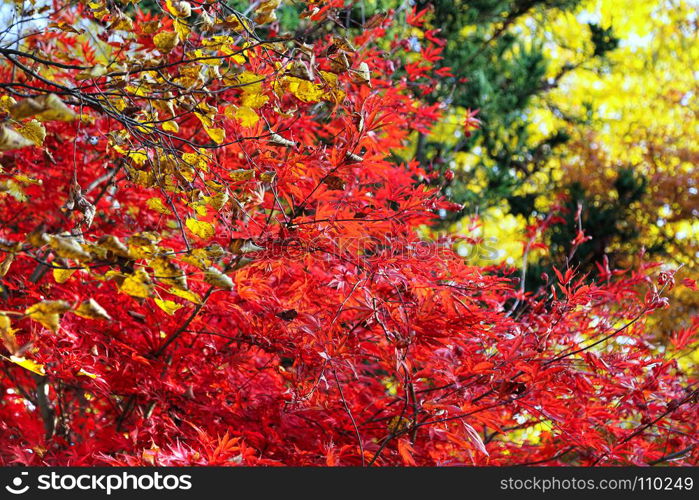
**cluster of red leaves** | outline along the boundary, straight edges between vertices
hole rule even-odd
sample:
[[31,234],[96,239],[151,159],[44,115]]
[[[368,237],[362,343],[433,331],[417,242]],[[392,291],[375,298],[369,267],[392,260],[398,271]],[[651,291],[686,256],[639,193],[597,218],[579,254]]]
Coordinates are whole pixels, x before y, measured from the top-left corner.
[[[412,64],[413,75],[396,80],[393,76],[400,59],[384,57],[374,40],[385,32],[380,24],[354,41],[360,58],[371,70],[371,86],[348,73],[339,76],[335,91],[344,93],[335,103],[305,102],[292,93],[273,92],[277,60],[262,48],[245,62],[247,71],[269,76],[261,92],[269,98],[256,125],[245,127],[233,120],[223,123],[228,143],[210,150],[206,173],[192,181],[191,189],[206,189],[205,179],[226,184],[234,201],[207,216],[216,233],[204,241],[182,231],[175,219],[152,208],[147,201],[162,191],[133,182],[133,172],[118,169],[108,185],[99,180],[125,160],[109,146],[108,135],[124,127],[112,118],[95,114],[95,122],[50,123],[44,147],[7,152],[1,158],[4,178],[21,174],[41,182],[25,185],[26,201],[0,197],[0,238],[21,243],[38,228],[53,235],[79,227],[82,215],[66,210],[74,174],[97,213],[83,237],[94,242],[108,234],[129,243],[139,235],[157,235],[157,247],[184,256],[198,249],[229,251],[242,241],[251,246],[242,263],[227,271],[234,285],[231,290],[210,287],[192,261],[179,261],[200,304],[168,295],[145,257],[91,263],[60,284],[42,268],[64,266],[49,250],[30,248],[18,253],[3,280],[2,310],[21,312],[41,300],[98,301],[113,319],[96,321],[65,313],[55,333],[28,317],[12,320],[23,355],[44,366],[45,376],[37,375],[3,357],[0,378],[0,463],[42,465],[378,465],[649,464],[677,453],[675,464],[696,463],[697,409],[696,379],[680,372],[676,359],[659,351],[644,332],[645,316],[663,303],[653,284],[653,266],[611,274],[603,283],[589,284],[565,269],[538,294],[524,295],[505,269],[474,267],[453,252],[451,240],[424,241],[416,230],[453,205],[423,184],[426,174],[415,162],[397,163],[392,153],[404,147],[412,130],[428,131],[440,113],[415,99],[408,89],[412,79],[428,85],[426,64]],[[139,267],[152,276],[157,294],[182,306],[169,316],[149,298],[138,299],[122,292],[108,271],[132,272]],[[192,115],[179,118],[179,151],[195,151],[191,143],[207,144],[208,136]],[[183,218],[192,210],[184,195],[171,194],[169,207]],[[237,104],[242,89],[212,89],[215,99]],[[425,60],[435,60],[440,45],[424,40]],[[321,70],[328,43],[315,46]],[[685,350],[694,330],[677,337]],[[269,129],[288,141],[270,140]],[[2,80],[10,81],[10,71],[3,68]],[[183,56],[175,50],[168,56],[174,61]]]

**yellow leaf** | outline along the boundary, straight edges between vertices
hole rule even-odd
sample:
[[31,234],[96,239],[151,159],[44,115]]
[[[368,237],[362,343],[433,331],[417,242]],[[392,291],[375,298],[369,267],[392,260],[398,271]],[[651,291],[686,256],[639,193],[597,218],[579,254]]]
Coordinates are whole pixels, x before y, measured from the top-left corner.
[[134,29],[134,25],[133,21],[130,17],[119,12],[119,14],[116,18],[108,27],[108,29],[113,30],[127,31],[132,32]]
[[6,96],[4,96],[0,97],[0,112],[8,112],[16,103],[17,102],[13,97],[4,95]]
[[207,157],[205,155],[194,153],[182,153],[182,160],[189,166],[198,168],[202,170],[207,171],[208,167]]
[[210,257],[215,259],[224,256],[227,252],[219,243],[215,243],[210,245],[205,248],[206,254]]
[[[241,65],[245,63],[246,59],[244,55],[237,53],[232,55],[230,59],[234,62]],[[223,52],[228,52],[230,51],[224,49]]]
[[145,134],[150,134],[155,132],[156,130],[152,124],[148,123],[150,120],[149,118],[144,116],[136,119],[137,122],[144,125],[135,125],[136,130]]
[[218,288],[230,291],[234,288],[234,284],[230,277],[229,277],[216,268],[214,267],[209,267],[205,273],[205,281],[210,284]]
[[170,0],[166,0],[166,7],[168,11],[172,14],[177,17],[184,18],[190,17],[191,13],[191,6],[188,2],[184,1]]
[[14,254],[12,253],[8,253],[0,265],[0,277],[4,277],[6,275],[10,268],[14,260]]
[[241,104],[246,107],[257,109],[263,106],[269,99],[269,97],[265,95],[257,93],[244,93],[241,99]]
[[166,257],[159,257],[150,261],[150,265],[152,268],[154,273],[154,277],[163,282],[168,282],[176,287],[186,290],[188,286],[187,283],[186,275],[182,269]]
[[193,205],[193,207],[198,215],[202,217],[204,217],[208,214],[207,209],[205,205],[201,203],[197,203]]
[[4,125],[0,125],[0,151],[8,151],[34,145],[34,143],[10,127]]
[[173,301],[168,300],[164,300],[156,298],[155,301],[159,308],[160,308],[164,311],[169,315],[173,315],[176,311],[182,308],[183,306]]
[[356,81],[359,83],[366,83],[371,88],[371,76],[368,64],[365,62],[361,62],[356,72]]
[[43,246],[50,241],[50,237],[37,228],[31,232],[27,234],[26,240],[33,246],[38,248]]
[[129,179],[137,185],[147,187],[152,187],[155,183],[155,177],[151,171],[142,171],[133,169],[127,166],[127,171],[129,174]]
[[54,279],[58,284],[62,284],[68,281],[70,278],[76,271],[75,269],[62,269],[54,268],[52,272]]
[[144,165],[148,158],[148,156],[145,152],[141,151],[128,151],[126,156],[136,164],[136,165],[140,166]]
[[153,291],[153,284],[145,270],[142,268],[138,268],[133,274],[128,276],[123,282],[120,287],[120,291],[134,297],[143,298],[149,297]]
[[153,235],[152,233],[140,233],[129,238],[129,255],[133,258],[139,258],[148,259],[153,258],[157,249],[156,246],[158,239],[157,235]]
[[288,90],[300,100],[304,102],[315,102],[321,100],[324,95],[324,91],[317,85],[309,81],[291,76],[287,76],[284,80]]
[[259,11],[269,11],[273,10],[277,8],[281,5],[281,0],[266,0],[262,2],[261,2],[258,8]]
[[203,47],[207,47],[219,49],[226,51],[227,47],[235,45],[234,38],[230,36],[220,35],[210,36],[206,38],[202,38],[201,43]]
[[277,20],[276,12],[272,10],[273,11],[266,11],[258,12],[254,19],[257,24],[260,25],[269,24]]
[[182,19],[177,18],[173,20],[173,26],[180,39],[186,40],[189,36],[191,32],[189,25]]
[[207,239],[212,237],[215,233],[214,225],[204,221],[199,221],[195,219],[191,218],[187,218],[185,223],[188,229],[194,234],[203,239]]
[[82,71],[78,73],[75,77],[76,80],[84,80],[96,78],[106,75],[108,71],[106,67],[100,64],[98,64],[88,70]]
[[48,24],[48,27],[58,29],[64,32],[68,32],[77,34],[81,34],[85,31],[77,29],[70,24],[64,21],[54,22]]
[[17,129],[20,134],[34,143],[38,147],[42,146],[46,135],[46,130],[44,126],[38,121],[33,119],[25,124],[21,127]]
[[5,331],[10,329],[11,327],[11,322],[8,316],[4,313],[0,313],[0,331]]
[[263,182],[270,183],[274,180],[276,176],[276,172],[274,171],[268,171],[260,174],[259,179]]
[[35,361],[24,358],[25,357],[10,356],[10,361],[30,371],[39,375],[45,375],[44,365],[35,362]]
[[272,132],[269,136],[269,140],[271,143],[287,147],[295,147],[296,143],[285,138],[276,133]]
[[42,185],[42,180],[32,178],[20,173],[19,173],[14,176],[14,179],[22,183],[27,184]]
[[168,293],[175,295],[196,304],[200,304],[202,300],[200,296],[194,292],[187,290],[178,289],[173,287],[168,290]]
[[212,140],[218,144],[222,144],[225,140],[225,130],[220,128],[205,128],[207,133]]
[[242,23],[239,15],[232,14],[223,20],[226,27],[232,29],[233,31],[240,32],[244,30],[248,31],[252,28],[249,23],[244,21]]
[[167,132],[175,133],[179,132],[179,126],[177,122],[173,120],[168,120],[162,124],[162,129]]
[[90,256],[74,238],[52,235],[49,238],[49,245],[60,257],[77,260],[90,260]]
[[98,377],[98,375],[88,372],[81,368],[78,372],[78,375],[85,376],[86,376],[93,379],[97,379]]
[[55,120],[62,121],[72,121],[77,117],[76,113],[71,109],[55,94],[47,94],[41,96],[21,100],[11,107],[10,114],[15,120],[35,116],[37,120],[43,122]]
[[40,323],[45,327],[55,332],[58,329],[60,320],[60,314],[64,313],[70,310],[70,306],[66,301],[60,300],[55,300],[53,301],[43,301],[35,304],[26,309],[25,314],[32,319]]
[[6,181],[0,181],[0,194],[7,193],[18,201],[20,202],[24,202],[28,200],[28,198],[21,186],[16,182],[11,179]]
[[73,312],[77,315],[84,318],[91,319],[98,319],[111,320],[110,316],[107,312],[98,302],[91,298],[90,299],[82,302]]
[[171,51],[179,42],[179,35],[174,32],[163,32],[156,34],[153,38],[154,45],[162,52],[166,53]]
[[48,313],[56,313],[61,314],[66,312],[70,310],[70,306],[67,301],[61,300],[52,300],[50,301],[43,301],[35,304],[31,306],[27,309],[26,314],[30,314],[33,312],[38,311]]
[[244,93],[251,93],[260,94],[262,91],[262,83],[266,77],[254,73],[249,71],[245,71],[238,75],[236,81],[237,85],[241,88]]
[[226,204],[230,198],[227,190],[222,191],[224,192],[218,193],[212,197],[205,197],[205,201],[213,208],[220,211]]
[[[241,106],[234,110],[232,114],[232,118],[234,118],[244,127],[252,127],[259,121],[259,117],[255,111],[251,108],[247,106]],[[231,117],[227,110],[227,115]]]
[[192,250],[191,254],[187,255],[181,255],[180,260],[203,270],[210,266],[211,262],[206,251],[202,248],[199,248]]
[[150,21],[145,21],[140,24],[141,31],[145,34],[152,34],[157,32],[161,26],[161,21],[157,18]]
[[151,209],[162,214],[172,214],[171,210],[165,206],[163,202],[160,198],[155,197],[147,200],[146,205]]
[[15,353],[18,349],[16,338],[14,334],[14,331],[11,327],[11,322],[8,316],[4,313],[0,313],[0,338],[7,349],[11,353]]
[[325,71],[320,71],[319,74],[323,80],[326,84],[332,87],[337,87],[338,83],[338,76],[337,74]]
[[[209,128],[213,126],[215,115],[215,110],[211,110],[207,113],[203,113],[195,112],[194,114],[200,121],[205,128]],[[200,106],[201,109],[204,106]]]
[[110,252],[118,256],[129,258],[130,254],[129,248],[118,238],[112,235],[106,235],[102,236],[98,242],[99,248]]
[[251,169],[239,169],[235,170],[229,171],[229,177],[235,182],[250,180],[255,177],[255,171]]

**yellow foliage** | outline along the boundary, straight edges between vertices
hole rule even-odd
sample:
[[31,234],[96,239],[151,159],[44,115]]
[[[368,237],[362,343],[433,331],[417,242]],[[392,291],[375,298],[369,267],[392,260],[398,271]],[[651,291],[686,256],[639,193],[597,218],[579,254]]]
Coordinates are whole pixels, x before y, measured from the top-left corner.
[[173,287],[168,290],[168,293],[175,295],[196,304],[200,304],[202,300],[200,296],[194,292]]
[[325,94],[321,86],[309,81],[291,76],[286,76],[283,80],[284,86],[286,89],[300,100],[304,102],[316,102],[322,99]]
[[153,269],[154,273],[154,277],[163,282],[168,282],[180,289],[186,290],[188,286],[186,276],[183,270],[168,258],[163,256],[151,260],[150,265]]
[[177,46],[180,40],[179,34],[174,32],[160,32],[153,37],[153,43],[161,52],[168,53]]
[[146,205],[151,209],[159,213],[164,214],[172,214],[172,211],[164,205],[163,201],[159,198],[155,197],[147,200]]
[[205,281],[210,284],[218,288],[230,291],[234,288],[234,284],[230,277],[229,277],[216,268],[214,267],[209,267],[205,273]]
[[13,119],[18,120],[25,118],[34,117],[41,122],[54,121],[73,121],[77,116],[74,111],[67,106],[56,94],[45,94],[37,97],[23,99],[12,106],[9,111],[10,115]]
[[221,144],[225,142],[225,136],[226,138],[225,130],[220,128],[211,128],[205,127],[205,129],[210,138],[217,144]]
[[38,121],[33,119],[17,129],[20,134],[34,143],[34,145],[39,147],[43,145],[44,140],[46,136],[46,130],[44,126]]
[[176,311],[182,308],[183,306],[173,301],[160,299],[156,298],[154,300],[157,306],[164,311],[169,315],[173,315]]
[[4,313],[0,313],[0,339],[3,343],[10,353],[14,353],[18,350],[18,346],[14,331],[11,326],[11,322],[8,316]]
[[12,128],[5,125],[0,125],[0,151],[8,151],[34,145],[34,142]]
[[61,284],[67,282],[77,270],[73,269],[66,269],[54,268],[52,272],[54,279],[56,283]]
[[146,298],[152,295],[153,291],[153,285],[151,279],[143,268],[139,268],[132,274],[126,277],[119,288],[121,292],[125,293],[134,297],[141,298]]
[[187,218],[185,222],[188,229],[194,234],[199,237],[203,239],[207,239],[212,237],[215,233],[214,227],[211,223],[204,221],[199,221],[193,218]]
[[168,132],[175,133],[179,132],[179,126],[177,122],[173,120],[168,120],[162,124],[162,130]]
[[242,126],[247,127],[252,127],[259,121],[259,117],[255,111],[251,107],[245,106],[239,107],[230,107],[226,109],[225,113],[227,117],[237,120]]
[[86,252],[78,241],[71,237],[52,235],[48,236],[49,240],[49,245],[55,252],[60,257],[81,261],[90,260],[90,254]]
[[70,306],[66,301],[60,300],[55,300],[51,301],[43,301],[33,305],[26,309],[25,314],[30,318],[40,323],[45,327],[55,332],[58,329],[60,320],[60,315],[70,310]]
[[107,312],[98,302],[91,298],[83,302],[72,312],[77,315],[89,319],[98,319],[111,320],[110,316]]
[[[611,70],[600,74],[581,68],[570,73],[539,103],[533,127],[548,130],[563,127],[571,136],[569,154],[553,161],[549,167],[571,181],[580,181],[591,193],[609,197],[619,167],[633,165],[637,172],[651,180],[640,211],[649,217],[639,225],[643,230],[642,241],[650,247],[659,240],[669,239],[674,257],[688,266],[695,266],[699,242],[699,233],[693,222],[697,199],[695,180],[699,178],[699,102],[696,69],[699,64],[698,28],[691,16],[696,16],[696,5],[693,1],[681,0],[667,4],[650,0],[588,0],[579,15],[602,26],[612,26],[615,34],[620,40],[620,46],[608,54]],[[584,43],[586,26],[571,15],[561,14],[546,21],[546,29],[552,33],[554,42],[547,48],[554,61],[549,70],[552,77],[566,64],[574,64],[591,53],[593,46]],[[566,116],[581,116],[589,104],[598,121],[591,125],[581,126],[569,123],[553,113],[547,103],[552,103]]]
[[269,101],[269,97],[265,95],[257,93],[244,93],[241,99],[241,104],[245,107],[253,109],[257,109],[261,107]]
[[177,17],[182,18],[188,18],[191,14],[191,6],[188,2],[184,1],[172,0],[166,0],[166,9],[172,14]]
[[14,356],[10,356],[9,359],[12,362],[32,372],[42,376],[46,374],[45,370],[43,365],[36,362],[32,360],[22,357]]

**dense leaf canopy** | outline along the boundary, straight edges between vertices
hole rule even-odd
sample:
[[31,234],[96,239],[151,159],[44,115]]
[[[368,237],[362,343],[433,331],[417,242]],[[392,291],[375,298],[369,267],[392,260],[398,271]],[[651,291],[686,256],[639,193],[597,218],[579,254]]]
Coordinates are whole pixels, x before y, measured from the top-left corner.
[[[305,2],[291,13],[276,0],[235,7],[221,1],[157,3],[96,2],[55,2],[49,7],[18,5],[0,39],[0,214],[1,284],[0,463],[41,465],[342,465],[685,464],[696,463],[697,379],[677,362],[691,350],[699,322],[691,323],[660,347],[647,324],[650,314],[669,305],[664,294],[676,286],[691,292],[695,286],[645,258],[625,270],[599,262],[595,281],[567,264],[552,266],[537,291],[525,288],[526,267],[472,263],[456,250],[464,244],[479,248],[486,244],[477,232],[431,237],[429,227],[464,208],[443,194],[454,176],[411,156],[416,136],[426,136],[452,112],[433,91],[450,70],[438,62],[444,57],[445,41],[428,22],[429,11],[405,6],[356,21],[343,1]],[[527,224],[524,248],[545,251],[548,231],[567,223],[564,200]],[[590,239],[574,217],[570,256]],[[469,135],[479,123],[470,114],[460,128]],[[294,17],[294,22],[279,23],[276,12]]]

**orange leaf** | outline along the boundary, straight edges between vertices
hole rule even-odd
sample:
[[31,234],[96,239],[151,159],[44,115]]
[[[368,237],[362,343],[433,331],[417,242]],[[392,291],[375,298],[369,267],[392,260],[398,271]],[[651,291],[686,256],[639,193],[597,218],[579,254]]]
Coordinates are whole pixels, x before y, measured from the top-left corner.
[[412,455],[415,451],[407,439],[399,439],[397,445],[398,451],[405,465],[413,466],[417,465]]

